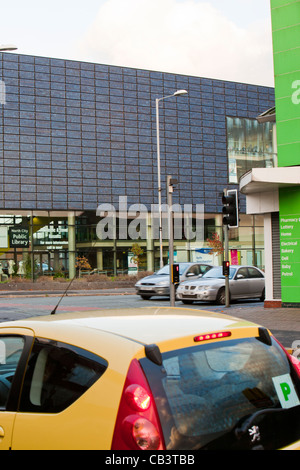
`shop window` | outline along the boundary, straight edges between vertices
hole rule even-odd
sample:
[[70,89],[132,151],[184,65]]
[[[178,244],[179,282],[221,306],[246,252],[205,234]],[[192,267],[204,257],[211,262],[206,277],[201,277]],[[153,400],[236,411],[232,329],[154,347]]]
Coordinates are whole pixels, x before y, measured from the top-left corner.
[[273,122],[258,123],[257,119],[248,119],[227,117],[227,141],[228,161],[229,183],[238,183],[241,176],[253,168],[269,168],[277,166],[276,134],[275,125]]

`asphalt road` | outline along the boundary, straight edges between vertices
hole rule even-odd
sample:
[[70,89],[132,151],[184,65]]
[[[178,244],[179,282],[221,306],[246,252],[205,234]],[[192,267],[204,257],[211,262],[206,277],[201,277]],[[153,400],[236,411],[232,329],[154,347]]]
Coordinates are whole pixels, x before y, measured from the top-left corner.
[[[123,308],[138,308],[148,306],[170,306],[170,299],[157,297],[149,300],[143,300],[138,296],[124,292],[119,294],[90,295],[90,294],[83,295],[72,293],[67,295],[60,301],[60,297],[58,294],[30,295],[17,295],[4,297],[0,298],[0,322],[19,319],[39,315],[46,315],[50,313],[59,301],[60,303],[57,310],[57,314],[69,311]],[[192,308],[198,310],[204,309],[214,311],[219,311],[230,314],[229,310],[222,306],[205,303],[198,303],[186,306],[181,301],[176,301],[176,307]],[[239,302],[239,308],[250,306],[253,308],[264,305],[262,303],[253,301],[253,302]]]
[[[60,301],[59,306],[57,310],[57,315],[72,311],[121,308],[135,308],[147,306],[164,306],[168,307],[170,303],[169,299],[156,297],[146,301],[135,295],[132,290],[124,290],[99,293],[87,292],[82,293],[78,292],[71,292],[61,300],[59,294],[48,293],[20,293],[0,295],[0,323],[7,321],[13,321],[34,316],[46,315],[50,314],[57,304]],[[249,320],[269,328],[272,332],[285,347],[291,347],[294,341],[300,341],[300,309],[282,309],[278,308],[268,309],[264,308],[263,302],[251,301],[241,301],[233,304],[228,308],[221,306],[208,303],[198,303],[186,306],[180,302],[176,302],[175,306],[200,310],[216,311],[222,313]]]

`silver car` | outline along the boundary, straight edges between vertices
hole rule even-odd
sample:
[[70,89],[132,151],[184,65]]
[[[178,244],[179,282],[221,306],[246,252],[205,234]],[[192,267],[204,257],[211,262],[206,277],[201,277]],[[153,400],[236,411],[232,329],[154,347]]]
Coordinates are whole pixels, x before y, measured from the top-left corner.
[[[143,299],[149,299],[153,296],[170,296],[170,282],[169,265],[166,265],[158,271],[152,275],[146,277],[140,280],[135,284],[136,292]],[[208,264],[204,263],[178,263],[179,267],[180,281],[184,281],[188,279],[197,279],[207,272],[212,266]]]
[[[186,304],[190,304],[196,301],[215,301],[220,304],[225,304],[225,279],[222,267],[213,267],[199,279],[191,281],[184,282],[179,285],[176,293],[177,299]],[[265,277],[263,272],[258,268],[251,266],[230,266],[229,282],[230,300],[238,299],[253,298],[257,297],[263,302],[265,295]]]

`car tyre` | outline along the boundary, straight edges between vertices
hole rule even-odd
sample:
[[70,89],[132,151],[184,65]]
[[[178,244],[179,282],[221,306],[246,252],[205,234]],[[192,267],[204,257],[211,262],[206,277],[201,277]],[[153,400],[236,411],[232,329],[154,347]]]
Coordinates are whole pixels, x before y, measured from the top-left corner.
[[263,302],[265,299],[265,288],[264,288],[261,295],[260,300],[261,301]]
[[226,296],[225,289],[223,286],[219,291],[216,298],[218,304],[223,305],[227,304],[226,303]]

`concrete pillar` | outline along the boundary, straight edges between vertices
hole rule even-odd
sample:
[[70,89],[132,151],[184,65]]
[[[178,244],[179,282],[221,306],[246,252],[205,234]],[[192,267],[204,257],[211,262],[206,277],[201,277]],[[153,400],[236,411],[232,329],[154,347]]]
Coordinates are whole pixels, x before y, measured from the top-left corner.
[[103,252],[102,248],[98,248],[97,251],[97,269],[102,271],[103,269]]
[[[54,273],[59,271],[60,270],[59,261],[59,253],[60,252],[56,251],[54,253],[54,263],[53,267]],[[50,264],[49,262],[49,266],[50,268]]]
[[75,213],[69,213],[68,216],[68,239],[69,261],[69,278],[72,279],[76,276],[76,270],[75,266],[76,262],[76,246],[75,225]]

